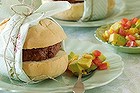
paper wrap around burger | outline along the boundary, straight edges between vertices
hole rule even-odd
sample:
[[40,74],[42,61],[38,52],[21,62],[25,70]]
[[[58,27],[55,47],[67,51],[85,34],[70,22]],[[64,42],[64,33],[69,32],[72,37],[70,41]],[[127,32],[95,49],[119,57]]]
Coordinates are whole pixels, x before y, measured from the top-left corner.
[[[3,0],[1,1],[2,5],[0,5],[0,17],[3,18],[9,16],[10,18],[10,19],[7,23],[5,28],[1,31],[0,32],[0,74],[2,74],[6,76],[8,76],[17,80],[20,80],[25,82],[29,82],[31,81],[30,79],[25,73],[22,68],[22,52],[23,44],[24,44],[28,29],[32,26],[38,23],[39,21],[40,20],[48,17],[48,18],[54,14],[58,13],[70,8],[70,4],[67,2],[51,2],[42,4],[39,8],[33,11],[31,10],[29,11],[24,5],[22,8],[22,3],[17,0]],[[11,6],[9,5],[12,5],[12,11],[10,8]],[[16,11],[16,13],[13,12],[13,10]],[[9,3],[6,3],[7,2]],[[3,11],[5,12],[2,12]]]
[[83,15],[81,19],[83,21],[96,20],[104,18],[107,16],[108,8],[108,0],[84,0],[84,11]]
[[[72,3],[71,0],[67,0],[65,1],[69,1],[71,3],[72,7],[70,9],[63,12],[57,14],[52,17],[63,20],[74,21],[84,21],[82,22],[89,21],[98,20],[108,17],[112,13],[115,6],[115,3],[118,1],[114,0],[72,0],[72,1],[76,3]],[[47,1],[62,1],[60,0],[44,0],[44,2]]]

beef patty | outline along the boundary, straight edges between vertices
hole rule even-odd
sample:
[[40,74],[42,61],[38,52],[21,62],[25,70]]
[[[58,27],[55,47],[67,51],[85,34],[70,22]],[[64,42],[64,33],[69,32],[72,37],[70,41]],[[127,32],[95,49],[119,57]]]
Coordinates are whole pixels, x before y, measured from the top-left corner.
[[79,3],[84,2],[84,0],[80,1],[76,0],[52,0],[55,1],[68,1],[70,3]]
[[60,49],[61,47],[61,43],[57,43],[57,44],[47,47],[43,48],[39,48],[33,49],[35,48],[31,49],[23,49],[22,52],[23,53],[22,56],[23,62],[28,61],[39,61],[48,59],[54,57]]

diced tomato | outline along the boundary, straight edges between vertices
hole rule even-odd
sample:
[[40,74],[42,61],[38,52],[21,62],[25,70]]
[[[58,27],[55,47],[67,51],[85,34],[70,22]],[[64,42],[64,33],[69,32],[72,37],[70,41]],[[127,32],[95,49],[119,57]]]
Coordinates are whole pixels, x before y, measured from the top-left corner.
[[134,47],[137,46],[136,42],[135,41],[129,40],[126,45],[126,46],[130,47]]
[[121,21],[121,24],[125,24],[129,21],[128,20],[127,18],[123,18]]
[[125,24],[129,27],[131,27],[132,24],[131,21],[129,21]]
[[130,28],[132,24],[131,21],[126,18],[124,18],[121,20],[121,24],[124,29],[129,29]]
[[131,27],[127,25],[123,28],[125,29],[129,29]]
[[93,55],[96,57],[100,56],[101,54],[102,53],[98,50],[94,50],[96,51],[93,51]]
[[101,65],[102,63],[102,62],[99,58],[95,58],[95,59],[91,61],[97,66]]
[[133,24],[134,24],[138,21],[138,17],[137,19],[136,17],[132,19],[131,22]]
[[129,40],[132,40],[133,41],[137,39],[132,35],[128,35]]
[[103,63],[97,67],[99,68],[97,69],[102,70],[106,70],[108,68],[107,63]]
[[130,28],[132,26],[130,26],[126,24],[120,24],[123,26],[121,27],[125,29],[125,30]]
[[121,24],[121,26],[123,29],[126,25],[127,24]]
[[126,33],[124,29],[122,28],[120,28],[118,33],[123,36],[126,36]]

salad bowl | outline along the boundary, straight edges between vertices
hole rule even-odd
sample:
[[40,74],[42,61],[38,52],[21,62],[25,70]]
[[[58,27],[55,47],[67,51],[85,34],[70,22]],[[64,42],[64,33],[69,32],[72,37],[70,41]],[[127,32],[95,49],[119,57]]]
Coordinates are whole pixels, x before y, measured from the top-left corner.
[[103,38],[103,34],[106,30],[110,30],[108,29],[110,28],[112,24],[107,24],[109,25],[106,25],[99,27],[96,31],[94,35],[97,40],[110,47],[111,47],[117,51],[127,53],[140,53],[140,47],[132,47],[122,46],[114,45],[110,43],[106,42],[107,41]]

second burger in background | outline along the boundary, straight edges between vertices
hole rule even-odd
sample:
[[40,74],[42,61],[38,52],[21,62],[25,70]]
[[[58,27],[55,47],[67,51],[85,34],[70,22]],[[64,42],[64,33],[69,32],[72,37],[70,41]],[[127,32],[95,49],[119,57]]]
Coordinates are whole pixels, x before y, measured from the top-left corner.
[[82,0],[45,0],[48,1],[69,1],[67,2],[71,3],[71,7],[70,9],[63,12],[57,14],[53,16],[54,18],[62,20],[73,21],[79,21],[77,20],[86,21],[99,20],[107,17],[110,16],[115,6],[115,0],[84,0],[86,1]]

